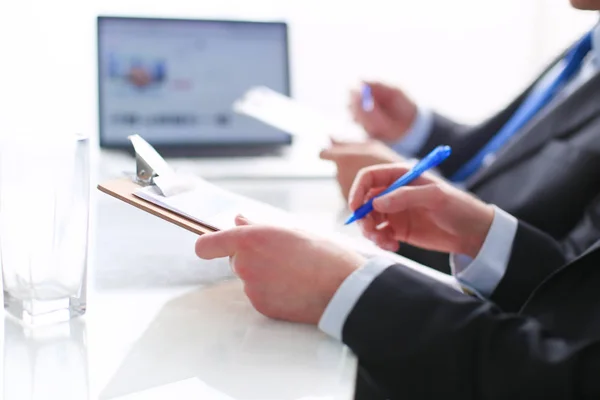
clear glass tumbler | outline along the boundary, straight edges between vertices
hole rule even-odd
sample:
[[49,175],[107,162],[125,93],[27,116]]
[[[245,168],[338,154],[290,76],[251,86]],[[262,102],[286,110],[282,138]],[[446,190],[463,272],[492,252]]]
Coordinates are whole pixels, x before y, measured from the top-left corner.
[[0,255],[5,309],[13,316],[27,324],[41,324],[64,321],[84,314],[86,309],[86,287],[88,252],[90,176],[90,153],[88,137],[79,135],[65,137],[7,138],[0,139]]

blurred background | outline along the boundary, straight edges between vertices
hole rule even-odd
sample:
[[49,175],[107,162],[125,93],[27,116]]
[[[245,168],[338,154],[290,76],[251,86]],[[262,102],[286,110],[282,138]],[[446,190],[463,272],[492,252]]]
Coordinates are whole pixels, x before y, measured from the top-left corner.
[[98,14],[133,16],[262,20],[281,20],[289,23],[291,82],[294,97],[304,103],[335,116],[347,117],[346,107],[349,91],[362,78],[377,78],[399,84],[418,101],[466,122],[475,122],[502,105],[529,82],[549,60],[597,20],[597,14],[572,10],[567,0],[504,0],[500,1],[456,0],[401,1],[379,0],[345,2],[306,0],[221,0],[217,1],[161,0],[18,0],[0,4],[0,128],[4,134],[41,132],[50,135],[60,132],[85,132],[96,138],[98,132],[96,57],[96,18]]

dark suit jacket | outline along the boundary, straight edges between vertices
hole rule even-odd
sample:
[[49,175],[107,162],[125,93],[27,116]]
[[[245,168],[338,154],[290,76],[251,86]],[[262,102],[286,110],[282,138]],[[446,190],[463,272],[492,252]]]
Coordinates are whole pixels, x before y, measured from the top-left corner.
[[[466,188],[484,201],[494,204],[520,219],[542,230],[561,242],[562,248],[561,257],[565,260],[573,259],[600,238],[600,74],[596,74],[592,79],[570,95],[545,109],[524,127],[497,155],[496,161],[488,167],[482,169],[466,182]],[[441,174],[448,177],[475,155],[511,117],[536,82],[526,90],[505,109],[480,125],[472,127],[457,124],[439,115],[434,116],[432,134],[419,155],[423,156],[440,144],[450,145],[454,152],[440,167]],[[448,255],[424,250],[402,244],[399,253],[407,257],[444,272],[449,272]]]
[[493,302],[484,302],[456,291],[402,266],[391,266],[372,282],[349,315],[343,329],[343,340],[358,356],[363,370],[388,399],[600,399],[600,245],[596,244],[584,255],[563,267],[558,266],[556,253],[561,251],[552,238],[520,222],[506,275],[493,294]]

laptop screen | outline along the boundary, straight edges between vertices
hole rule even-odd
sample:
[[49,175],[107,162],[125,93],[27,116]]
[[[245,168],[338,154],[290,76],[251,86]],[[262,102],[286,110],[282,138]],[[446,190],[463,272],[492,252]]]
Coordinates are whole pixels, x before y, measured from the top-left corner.
[[100,144],[104,147],[129,147],[128,136],[137,133],[154,146],[229,145],[274,145],[291,143],[290,135],[246,116],[232,112],[232,103],[253,86],[261,85],[290,96],[288,61],[287,25],[283,23],[100,17],[98,21],[98,61]]

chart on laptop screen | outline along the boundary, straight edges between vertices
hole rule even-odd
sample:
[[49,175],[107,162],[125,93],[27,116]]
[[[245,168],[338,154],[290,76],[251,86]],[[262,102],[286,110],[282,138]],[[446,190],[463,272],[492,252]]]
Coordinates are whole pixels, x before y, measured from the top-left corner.
[[231,107],[234,101],[250,88],[257,85],[263,85],[284,94],[289,94],[289,82],[286,25],[281,23],[265,23],[98,17],[98,41],[100,120],[101,143],[109,147],[127,145],[127,137],[133,133],[141,133],[151,144],[268,144],[289,143],[289,134],[248,117],[234,112]]

